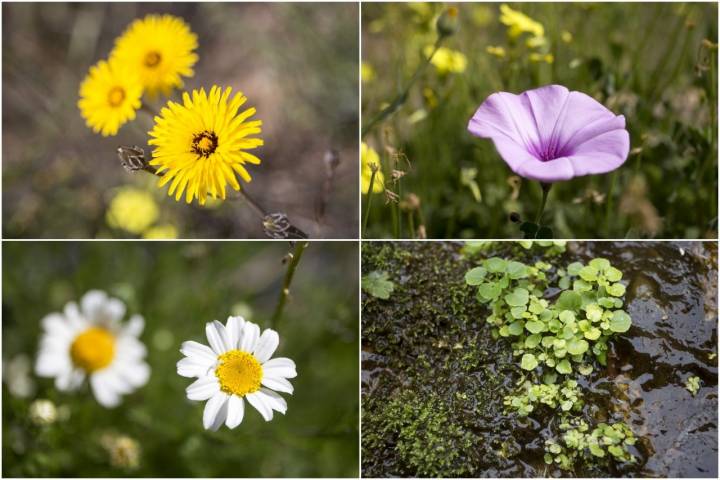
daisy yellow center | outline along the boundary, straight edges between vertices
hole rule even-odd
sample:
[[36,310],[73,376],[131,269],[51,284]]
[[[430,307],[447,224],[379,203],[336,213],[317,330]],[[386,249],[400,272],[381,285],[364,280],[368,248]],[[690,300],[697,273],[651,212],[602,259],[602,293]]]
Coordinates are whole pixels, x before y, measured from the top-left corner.
[[160,53],[156,51],[151,51],[146,54],[144,61],[146,67],[150,68],[154,68],[158,66],[162,59],[162,57]]
[[125,91],[122,87],[114,86],[108,93],[108,103],[113,107],[117,107],[121,105],[125,99],[126,96]]
[[193,136],[192,147],[192,151],[198,155],[207,157],[216,150],[218,143],[217,135],[213,132],[204,131]]
[[219,356],[220,363],[216,369],[215,374],[219,380],[221,390],[227,393],[242,396],[259,390],[263,374],[262,367],[255,357],[251,354],[237,350],[231,350]]
[[115,338],[108,330],[96,327],[91,327],[77,336],[71,345],[70,350],[70,354],[73,362],[76,366],[81,368],[90,373],[100,370],[108,366],[113,361],[115,350]]

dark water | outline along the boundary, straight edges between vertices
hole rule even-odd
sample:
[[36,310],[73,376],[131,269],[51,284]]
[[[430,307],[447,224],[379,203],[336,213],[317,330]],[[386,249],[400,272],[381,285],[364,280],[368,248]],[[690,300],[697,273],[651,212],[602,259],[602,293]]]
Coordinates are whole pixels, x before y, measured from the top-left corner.
[[[580,476],[718,477],[718,459],[717,320],[717,251],[713,243],[593,242],[569,242],[566,253],[550,262],[556,266],[603,256],[624,273],[623,282],[627,285],[626,308],[634,323],[630,330],[612,340],[607,369],[600,369],[581,381],[586,400],[583,415],[594,423],[605,421],[625,421],[640,440],[631,451],[638,461],[633,465],[579,466],[573,474]],[[439,395],[451,411],[447,422],[473,435],[477,442],[472,448],[463,448],[454,464],[464,476],[565,476],[569,473],[549,468],[543,463],[543,434],[548,435],[552,418],[519,418],[503,413],[502,398],[512,390],[517,373],[509,346],[502,340],[493,340],[484,322],[486,314],[472,297],[462,297],[458,292],[464,287],[462,274],[476,263],[459,254],[460,244],[416,243],[363,246],[363,273],[384,268],[398,285],[390,301],[379,301],[363,294],[363,433],[373,434],[376,424],[365,421],[382,412],[382,404],[400,391],[414,391],[420,399],[428,395]],[[363,476],[414,476],[419,472],[399,454],[391,433],[382,448],[363,443]],[[691,374],[700,377],[702,386],[694,398],[683,385]],[[499,254],[509,256],[509,244],[497,246]]]

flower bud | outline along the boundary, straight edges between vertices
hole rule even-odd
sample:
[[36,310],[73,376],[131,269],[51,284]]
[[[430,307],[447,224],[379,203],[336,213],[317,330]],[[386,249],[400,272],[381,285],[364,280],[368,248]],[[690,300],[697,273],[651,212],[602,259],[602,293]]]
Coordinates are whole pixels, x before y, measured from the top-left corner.
[[446,9],[438,18],[436,24],[436,28],[440,37],[445,37],[453,35],[459,30],[458,9],[457,7],[451,6]]

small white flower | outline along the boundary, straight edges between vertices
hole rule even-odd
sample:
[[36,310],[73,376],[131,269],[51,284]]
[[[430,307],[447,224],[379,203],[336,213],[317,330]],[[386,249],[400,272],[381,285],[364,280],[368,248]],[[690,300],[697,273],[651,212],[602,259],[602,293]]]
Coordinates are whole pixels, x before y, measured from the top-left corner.
[[45,399],[39,399],[31,402],[29,409],[29,416],[32,423],[39,426],[52,424],[58,419],[58,413],[56,408],[52,401]]
[[207,401],[204,409],[203,420],[204,428],[215,431],[224,424],[231,429],[237,427],[242,421],[244,414],[244,397],[268,422],[272,419],[274,410],[284,414],[287,409],[286,401],[275,391],[293,394],[293,387],[287,379],[297,377],[295,362],[287,358],[271,358],[279,343],[279,336],[274,330],[266,329],[261,336],[259,325],[231,315],[224,326],[219,320],[206,324],[206,334],[210,347],[194,341],[183,342],[180,352],[186,356],[177,363],[178,375],[198,379],[186,389],[188,399],[196,401]]
[[42,320],[43,334],[35,367],[37,376],[54,378],[57,390],[70,391],[77,389],[87,376],[94,395],[98,402],[105,407],[110,408],[120,404],[122,395],[128,394],[147,383],[151,368],[145,363],[146,347],[138,339],[144,327],[144,319],[139,315],[133,315],[125,325],[121,322],[126,310],[125,304],[120,300],[108,297],[105,292],[95,290],[85,293],[79,306],[73,301],[66,305],[63,313],[51,313]]

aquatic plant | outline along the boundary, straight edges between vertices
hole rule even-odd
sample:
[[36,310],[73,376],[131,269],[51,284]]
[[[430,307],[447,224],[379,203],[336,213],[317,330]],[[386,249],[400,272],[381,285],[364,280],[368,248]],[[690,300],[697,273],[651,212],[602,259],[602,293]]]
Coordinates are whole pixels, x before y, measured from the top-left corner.
[[558,440],[546,440],[544,460],[547,464],[556,464],[563,470],[572,470],[576,461],[583,459],[587,461],[597,461],[603,459],[613,458],[618,461],[627,462],[635,462],[634,457],[627,451],[626,446],[632,446],[637,442],[632,430],[623,422],[611,424],[601,423],[591,431],[589,426],[584,420],[578,419],[570,422],[564,422],[559,425],[559,429],[564,432]]

